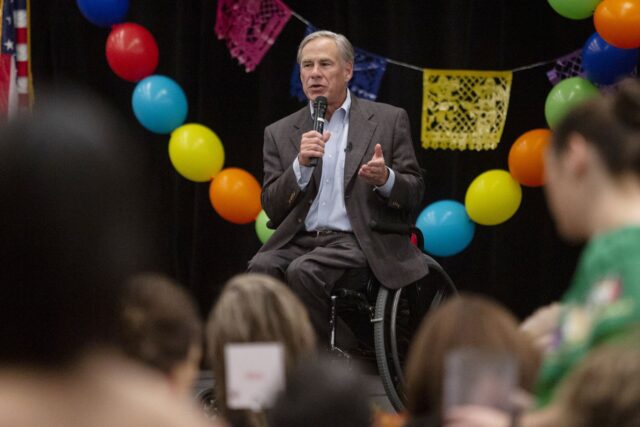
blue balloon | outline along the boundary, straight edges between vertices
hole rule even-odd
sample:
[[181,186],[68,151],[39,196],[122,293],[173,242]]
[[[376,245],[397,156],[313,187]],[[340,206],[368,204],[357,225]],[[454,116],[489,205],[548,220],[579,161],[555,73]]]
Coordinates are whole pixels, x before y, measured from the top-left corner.
[[416,225],[421,231],[424,237],[424,248],[428,253],[438,256],[450,256],[459,253],[467,247],[473,238],[475,231],[475,224],[469,217],[463,204],[452,200],[443,200],[431,204],[424,209],[418,217]]
[[187,100],[183,90],[175,81],[165,76],[159,75],[152,75],[140,81],[134,90],[132,97],[132,105],[134,113],[139,122],[147,129],[152,132],[160,134],[165,134],[169,133],[184,123],[187,116],[188,108]]
[[84,17],[96,26],[107,27],[124,21],[129,8],[129,0],[77,0],[77,4]]
[[583,47],[582,54],[582,64],[586,73],[587,79],[594,83],[602,85],[611,85],[623,77],[632,73],[638,62],[638,49],[626,49],[618,48],[609,44],[596,32],[588,38]]

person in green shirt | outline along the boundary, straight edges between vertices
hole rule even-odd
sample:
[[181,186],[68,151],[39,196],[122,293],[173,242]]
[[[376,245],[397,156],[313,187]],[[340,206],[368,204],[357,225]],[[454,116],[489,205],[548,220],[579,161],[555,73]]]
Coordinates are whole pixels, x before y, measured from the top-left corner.
[[[520,418],[518,426],[545,426],[560,425],[553,415],[554,393],[563,380],[591,350],[604,343],[620,339],[635,326],[640,325],[640,83],[634,79],[620,84],[617,90],[584,103],[573,109],[556,128],[545,160],[546,194],[550,209],[562,238],[572,241],[587,241],[568,291],[558,304],[540,310],[523,324],[523,329],[529,332],[544,349],[545,353],[536,388],[537,409]],[[485,408],[465,407],[452,410],[445,425],[452,427],[513,425],[508,417]]]

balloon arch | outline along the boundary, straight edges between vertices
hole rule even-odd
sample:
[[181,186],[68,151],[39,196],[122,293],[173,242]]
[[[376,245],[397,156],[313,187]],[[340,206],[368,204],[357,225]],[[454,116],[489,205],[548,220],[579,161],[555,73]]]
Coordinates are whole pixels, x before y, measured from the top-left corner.
[[[76,0],[80,11],[94,25],[111,28],[106,44],[106,55],[109,66],[118,77],[130,82],[137,82],[131,101],[135,116],[143,127],[156,134],[170,134],[168,149],[171,163],[181,176],[195,182],[210,182],[210,200],[215,211],[226,220],[239,225],[255,221],[257,237],[264,243],[274,232],[265,226],[268,219],[260,204],[260,184],[251,174],[240,168],[223,168],[225,155],[223,144],[215,133],[204,125],[195,123],[184,124],[188,113],[187,99],[180,85],[167,76],[153,74],[158,64],[159,51],[155,38],[146,28],[134,23],[124,22],[129,6],[129,0]],[[451,256],[465,249],[472,241],[477,224],[490,226],[505,222],[517,212],[522,198],[521,186],[538,187],[544,185],[544,154],[553,133],[548,129],[534,129],[523,134],[512,145],[508,158],[508,170],[489,170],[476,177],[467,189],[464,204],[451,200],[441,200],[428,205],[419,216],[416,224],[425,236],[425,250],[436,256]],[[561,15],[570,19],[585,19],[593,16],[596,32],[585,42],[582,53],[586,78],[574,77],[562,81],[550,90],[545,103],[545,117],[551,130],[572,107],[599,94],[598,86],[610,85],[633,72],[637,65],[640,42],[640,0],[548,0],[551,7]]]

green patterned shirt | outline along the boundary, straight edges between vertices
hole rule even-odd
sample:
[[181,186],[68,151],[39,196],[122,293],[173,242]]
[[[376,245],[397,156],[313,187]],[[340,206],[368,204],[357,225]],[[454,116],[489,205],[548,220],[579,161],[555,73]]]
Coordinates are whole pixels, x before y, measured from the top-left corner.
[[539,406],[544,406],[551,400],[558,384],[587,353],[591,348],[624,335],[633,325],[640,324],[640,226],[628,226],[593,238],[588,244],[582,254],[570,288],[562,299],[562,312],[551,349],[546,355],[538,378],[537,395]]

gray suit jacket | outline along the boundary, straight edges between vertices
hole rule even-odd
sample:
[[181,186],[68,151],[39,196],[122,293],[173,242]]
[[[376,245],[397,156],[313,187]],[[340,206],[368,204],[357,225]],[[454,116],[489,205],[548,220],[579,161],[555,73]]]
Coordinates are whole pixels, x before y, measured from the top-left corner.
[[[418,249],[410,244],[408,236],[397,234],[385,234],[370,230],[371,220],[388,223],[411,223],[411,212],[421,203],[424,190],[422,175],[415,156],[407,113],[402,109],[385,104],[371,102],[353,97],[350,111],[348,143],[353,148],[346,153],[344,176],[345,205],[354,233],[374,275],[384,285],[390,288],[399,288],[415,281],[427,274],[427,267]],[[312,129],[313,125],[309,107],[305,107],[265,128],[263,153],[264,159],[264,177],[262,195],[262,206],[277,230],[259,251],[266,251],[281,248],[289,242],[298,231],[304,228],[304,222],[312,202],[316,196],[321,176],[322,161],[320,160],[305,191],[300,191],[292,165],[298,153],[302,134]],[[357,176],[360,165],[370,160],[377,143],[381,144],[386,165],[395,171],[395,182],[389,198],[383,198],[374,191],[372,186]]]

